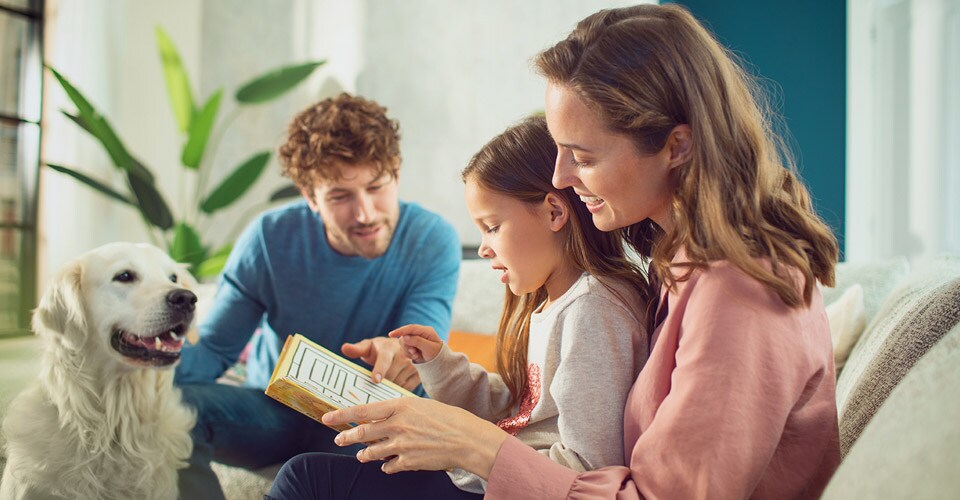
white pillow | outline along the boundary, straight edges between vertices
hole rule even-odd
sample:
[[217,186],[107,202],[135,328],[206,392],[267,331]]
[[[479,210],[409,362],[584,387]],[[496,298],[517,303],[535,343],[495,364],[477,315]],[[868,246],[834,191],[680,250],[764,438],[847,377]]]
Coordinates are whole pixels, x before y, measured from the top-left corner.
[[836,370],[838,374],[845,363],[847,358],[866,326],[866,317],[864,304],[863,289],[860,284],[855,284],[848,287],[839,298],[825,307],[831,331]]

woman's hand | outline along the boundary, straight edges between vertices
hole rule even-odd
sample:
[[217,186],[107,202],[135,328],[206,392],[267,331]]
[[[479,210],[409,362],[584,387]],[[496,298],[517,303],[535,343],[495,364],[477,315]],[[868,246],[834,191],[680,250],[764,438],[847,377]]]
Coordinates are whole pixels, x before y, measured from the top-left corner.
[[396,338],[400,340],[408,357],[415,363],[421,363],[430,361],[436,357],[442,348],[443,344],[442,340],[433,328],[421,325],[411,324],[399,328],[388,333],[389,337]]
[[509,436],[495,425],[462,409],[424,398],[404,397],[344,409],[324,414],[321,421],[328,425],[340,425],[352,422],[367,422],[336,435],[335,443],[341,447],[359,443],[371,443],[358,453],[357,458],[362,462],[385,460],[381,470],[387,473],[411,470],[448,470],[459,467],[487,480],[502,443]]
[[411,361],[404,353],[405,349],[399,341],[385,337],[370,338],[357,343],[344,343],[341,348],[344,355],[354,359],[358,358],[373,366],[371,371],[373,383],[378,383],[384,378],[393,382],[408,390],[414,390],[420,383],[419,374]]

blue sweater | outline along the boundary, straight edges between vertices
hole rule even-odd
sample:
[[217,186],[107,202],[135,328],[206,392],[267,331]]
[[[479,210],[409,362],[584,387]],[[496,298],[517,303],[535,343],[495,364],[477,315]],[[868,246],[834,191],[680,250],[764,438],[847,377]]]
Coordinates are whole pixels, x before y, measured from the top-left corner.
[[177,383],[212,382],[236,362],[242,350],[259,326],[262,333],[255,340],[247,362],[246,386],[265,389],[287,335],[299,333],[337,353],[343,343],[381,336],[398,327],[413,323],[431,326],[445,339],[449,330],[452,302],[456,291],[461,253],[458,238],[453,227],[439,216],[411,203],[401,203],[398,223],[387,251],[375,259],[339,255],[328,245],[322,219],[302,200],[262,214],[238,240],[225,266],[212,307],[199,328],[200,340],[195,346],[185,346],[176,374]]

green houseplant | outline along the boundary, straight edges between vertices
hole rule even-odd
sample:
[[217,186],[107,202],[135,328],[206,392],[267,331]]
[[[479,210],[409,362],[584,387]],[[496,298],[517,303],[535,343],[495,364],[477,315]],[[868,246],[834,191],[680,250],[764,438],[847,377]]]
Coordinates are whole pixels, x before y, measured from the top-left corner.
[[[237,104],[232,113],[215,127],[224,92],[222,88],[212,93],[200,107],[194,99],[189,80],[178,52],[168,35],[158,26],[156,33],[170,103],[184,141],[181,154],[181,182],[188,176],[193,176],[194,192],[183,197],[184,205],[176,216],[154,182],[154,176],[150,169],[125,146],[108,121],[73,84],[52,67],[47,66],[77,109],[76,115],[61,109],[63,114],[92,136],[104,147],[112,162],[125,178],[125,190],[116,190],[106,182],[95,179],[74,168],[48,163],[50,168],[73,178],[120,203],[131,206],[138,210],[154,243],[165,248],[176,261],[188,263],[198,277],[214,276],[220,272],[232,247],[232,241],[218,245],[205,241],[199,227],[200,222],[207,222],[220,210],[229,206],[242,196],[257,180],[270,160],[271,152],[266,150],[253,153],[213,188],[209,187],[214,154],[225,131],[245,107],[269,102],[295,87],[312,74],[325,61],[318,61],[282,67],[266,73],[239,86],[233,96]],[[300,195],[292,184],[275,191],[265,203]]]

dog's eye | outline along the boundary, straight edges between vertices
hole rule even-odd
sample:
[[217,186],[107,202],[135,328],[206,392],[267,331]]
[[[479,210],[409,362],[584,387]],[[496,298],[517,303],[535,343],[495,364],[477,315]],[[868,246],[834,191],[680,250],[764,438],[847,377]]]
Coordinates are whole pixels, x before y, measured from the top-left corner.
[[170,281],[174,283],[176,283],[178,282],[178,278],[176,274],[171,274],[169,277]]
[[132,282],[136,279],[136,275],[130,271],[124,271],[114,276],[113,280],[124,283]]

